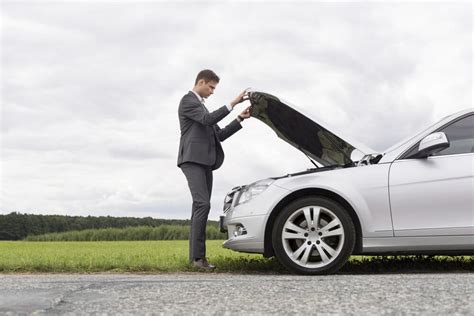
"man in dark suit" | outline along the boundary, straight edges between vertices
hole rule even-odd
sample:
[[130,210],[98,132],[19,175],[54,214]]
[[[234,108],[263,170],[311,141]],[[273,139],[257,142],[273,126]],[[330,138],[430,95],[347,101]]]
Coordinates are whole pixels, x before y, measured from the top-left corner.
[[206,253],[206,226],[209,212],[213,178],[212,171],[218,169],[224,161],[224,153],[220,143],[242,128],[241,123],[244,119],[251,117],[249,107],[239,114],[237,118],[224,128],[220,128],[217,123],[231,112],[233,108],[247,98],[246,90],[239,94],[234,100],[212,112],[208,111],[204,104],[204,99],[212,95],[219,81],[219,77],[211,70],[200,71],[196,78],[194,88],[181,99],[178,112],[181,134],[177,163],[186,177],[193,201],[192,205],[191,226],[189,238],[189,260],[192,265],[205,270],[211,270],[216,267],[210,264],[205,257]]

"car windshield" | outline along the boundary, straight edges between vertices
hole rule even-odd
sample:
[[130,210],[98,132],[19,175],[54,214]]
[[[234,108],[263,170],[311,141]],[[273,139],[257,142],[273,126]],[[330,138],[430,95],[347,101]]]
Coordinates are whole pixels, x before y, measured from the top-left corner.
[[428,130],[430,129],[437,124],[443,121],[452,116],[453,115],[449,115],[442,118],[442,119],[433,124],[430,124],[417,131],[415,134],[406,138],[385,150],[383,153],[387,153],[392,151],[396,149],[405,144],[413,139],[417,138],[420,135],[424,133]]

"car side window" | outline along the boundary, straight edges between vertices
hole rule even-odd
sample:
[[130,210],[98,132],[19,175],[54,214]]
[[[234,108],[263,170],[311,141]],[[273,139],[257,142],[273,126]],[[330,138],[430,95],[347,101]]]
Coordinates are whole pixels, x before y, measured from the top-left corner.
[[450,143],[449,147],[433,155],[436,156],[469,153],[474,153],[474,115],[471,115],[459,120],[448,126],[440,130],[440,131],[445,133]]
[[[468,116],[456,121],[449,125],[437,131],[438,132],[444,132],[446,135],[450,143],[449,147],[433,155],[434,156],[450,155],[457,154],[470,153],[474,153],[474,115],[470,115]],[[404,155],[404,157],[413,157],[417,153],[419,145],[419,141],[417,145]]]

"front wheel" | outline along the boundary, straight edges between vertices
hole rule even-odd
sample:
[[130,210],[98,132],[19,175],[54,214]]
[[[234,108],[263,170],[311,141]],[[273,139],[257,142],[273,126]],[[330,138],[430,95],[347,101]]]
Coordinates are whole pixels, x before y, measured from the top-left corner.
[[322,197],[307,197],[296,200],[284,208],[277,218],[272,233],[272,239],[275,255],[281,264],[291,271],[300,274],[329,274],[338,271],[346,262],[354,249],[355,241],[355,227],[347,211],[335,201]]

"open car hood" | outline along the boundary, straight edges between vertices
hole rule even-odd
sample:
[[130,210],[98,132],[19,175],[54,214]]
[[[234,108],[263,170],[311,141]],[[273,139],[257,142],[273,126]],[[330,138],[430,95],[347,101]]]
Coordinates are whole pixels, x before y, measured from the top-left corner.
[[251,116],[260,120],[274,130],[279,137],[291,145],[302,151],[317,162],[324,166],[337,165],[341,166],[351,164],[358,160],[367,153],[362,151],[339,137],[327,129],[305,116],[276,97],[266,93],[254,91],[249,93],[249,99],[251,103]]

